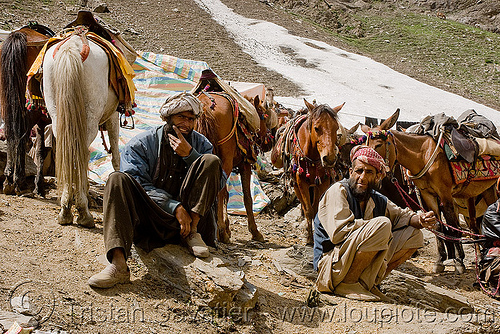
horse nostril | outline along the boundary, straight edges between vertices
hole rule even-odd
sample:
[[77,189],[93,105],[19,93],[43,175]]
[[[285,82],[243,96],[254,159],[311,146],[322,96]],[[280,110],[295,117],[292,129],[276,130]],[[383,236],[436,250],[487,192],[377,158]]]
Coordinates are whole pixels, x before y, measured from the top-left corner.
[[335,156],[332,158],[331,158],[328,156],[324,156],[322,160],[323,160],[323,165],[328,166],[333,166],[336,160],[336,156]]

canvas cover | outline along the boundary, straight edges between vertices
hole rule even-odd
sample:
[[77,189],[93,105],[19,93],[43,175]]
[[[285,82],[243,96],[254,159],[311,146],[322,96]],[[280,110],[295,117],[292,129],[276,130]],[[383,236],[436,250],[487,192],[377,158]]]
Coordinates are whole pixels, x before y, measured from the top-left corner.
[[[120,128],[119,144],[120,150],[133,137],[144,130],[161,125],[163,122],[160,118],[159,111],[167,96],[173,95],[183,91],[190,91],[199,80],[202,70],[210,68],[206,62],[182,59],[172,56],[139,51],[138,56],[132,67],[135,73],[134,82],[136,87],[135,100],[137,105],[134,109],[135,113],[134,117],[135,129]],[[89,180],[98,184],[104,184],[113,169],[111,162],[111,156],[105,151],[102,138],[99,134],[90,146]],[[263,209],[267,204],[265,195],[258,181],[254,180],[252,184],[252,195],[254,202],[254,212],[256,213]],[[244,214],[244,205],[235,192],[230,196],[228,205],[231,213]],[[236,188],[239,182],[234,177],[227,183]],[[106,131],[104,132],[105,142],[109,144]],[[132,119],[128,118],[129,124]]]

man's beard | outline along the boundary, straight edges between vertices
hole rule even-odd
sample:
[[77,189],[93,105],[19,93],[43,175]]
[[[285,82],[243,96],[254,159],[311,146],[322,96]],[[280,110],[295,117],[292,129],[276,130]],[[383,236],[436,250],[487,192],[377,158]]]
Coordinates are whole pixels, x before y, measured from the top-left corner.
[[375,180],[368,183],[366,190],[359,190],[356,186],[356,182],[355,178],[351,177],[350,179],[349,177],[348,183],[349,187],[350,187],[354,197],[359,201],[367,201],[370,197],[373,190],[378,190],[379,186],[380,185],[375,182]]

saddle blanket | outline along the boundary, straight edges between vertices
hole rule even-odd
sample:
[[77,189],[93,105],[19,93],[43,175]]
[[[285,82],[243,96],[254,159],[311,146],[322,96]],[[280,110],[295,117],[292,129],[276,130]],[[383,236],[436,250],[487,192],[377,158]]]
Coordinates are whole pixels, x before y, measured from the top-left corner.
[[489,156],[485,156],[478,159],[475,163],[475,170],[471,170],[472,164],[464,160],[458,160],[450,161],[450,166],[454,179],[454,181],[458,184],[466,182],[467,179],[479,181],[480,180],[485,180],[498,178],[500,175],[500,160],[494,160]]

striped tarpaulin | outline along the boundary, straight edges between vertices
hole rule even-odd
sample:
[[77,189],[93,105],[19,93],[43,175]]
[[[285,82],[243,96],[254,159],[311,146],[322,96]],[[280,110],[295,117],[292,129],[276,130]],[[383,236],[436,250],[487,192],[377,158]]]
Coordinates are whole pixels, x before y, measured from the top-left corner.
[[[190,91],[197,83],[203,70],[209,68],[208,64],[204,62],[183,59],[167,55],[156,54],[151,52],[138,52],[138,56],[133,66],[135,76],[133,80],[137,90],[135,94],[135,101],[137,105],[134,109],[135,113],[134,117],[135,129],[120,128],[120,135],[119,142],[120,150],[133,137],[140,132],[162,124],[158,111],[168,96],[184,91]],[[91,181],[103,185],[112,171],[111,156],[105,152],[100,133],[90,146],[90,152],[89,177]],[[228,207],[228,212],[235,214],[245,214],[243,202],[238,195],[238,185],[241,192],[241,184],[239,175],[232,175],[228,181],[230,192]],[[252,195],[254,199],[254,212],[258,213],[270,202],[255,177],[252,181]],[[108,147],[109,143],[106,131],[104,135]]]

